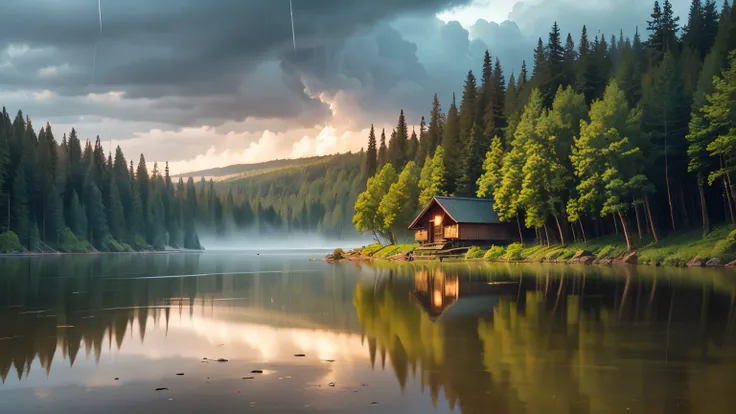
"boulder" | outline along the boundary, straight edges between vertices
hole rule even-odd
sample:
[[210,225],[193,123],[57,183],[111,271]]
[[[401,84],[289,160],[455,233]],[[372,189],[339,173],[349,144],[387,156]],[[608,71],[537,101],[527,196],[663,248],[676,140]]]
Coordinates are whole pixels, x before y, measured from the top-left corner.
[[697,257],[695,257],[689,262],[687,264],[688,267],[701,267],[705,266],[706,262],[705,260]]
[[637,264],[638,262],[638,256],[637,252],[633,252],[624,256],[620,261],[621,263],[628,264]]
[[727,264],[726,267],[732,268],[736,268],[736,260],[734,261],[733,261]]
[[722,263],[720,259],[718,258],[712,258],[706,262],[705,266],[708,267],[718,267],[722,266]]

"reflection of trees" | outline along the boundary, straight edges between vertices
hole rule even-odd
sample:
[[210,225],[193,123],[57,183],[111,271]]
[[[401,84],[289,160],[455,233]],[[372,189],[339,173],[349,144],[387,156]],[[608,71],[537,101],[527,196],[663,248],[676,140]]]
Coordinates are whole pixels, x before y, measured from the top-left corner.
[[[435,405],[442,388],[452,408],[457,404],[463,412],[534,413],[566,413],[631,412],[674,413],[729,412],[736,403],[736,394],[728,390],[736,375],[736,342],[733,336],[735,291],[736,281],[726,273],[631,267],[577,267],[526,265],[477,266],[470,272],[462,265],[442,266],[443,273],[454,275],[437,278],[437,267],[413,265],[414,280],[392,279],[391,283],[377,284],[363,283],[356,287],[354,302],[373,355],[376,348],[387,350],[401,387],[406,383],[406,365],[418,370],[423,385],[428,384]],[[519,295],[503,295],[489,317],[433,322],[431,306],[437,302],[428,301],[429,312],[422,311],[422,304],[412,298],[423,292],[430,298],[460,280],[459,297],[463,297],[463,285],[479,277],[488,280],[519,280]]]
[[[288,261],[274,260],[254,263],[234,256],[175,254],[121,255],[88,255],[36,258],[0,259],[2,274],[0,278],[0,377],[4,381],[11,371],[16,370],[19,379],[28,374],[35,357],[48,374],[54,359],[63,358],[73,365],[82,352],[99,360],[103,350],[121,346],[126,338],[138,337],[143,341],[152,324],[167,329],[171,313],[192,316],[195,311],[208,312],[215,306],[234,311],[217,313],[220,318],[242,318],[244,313],[273,325],[357,332],[358,324],[352,312],[352,282],[344,274],[345,268],[333,265],[325,276],[300,274],[298,269],[289,274],[292,266]],[[178,277],[176,276],[216,273],[206,277]],[[142,276],[171,276],[162,278],[134,279]],[[237,272],[255,271],[242,276]],[[268,273],[284,269],[279,273]]]

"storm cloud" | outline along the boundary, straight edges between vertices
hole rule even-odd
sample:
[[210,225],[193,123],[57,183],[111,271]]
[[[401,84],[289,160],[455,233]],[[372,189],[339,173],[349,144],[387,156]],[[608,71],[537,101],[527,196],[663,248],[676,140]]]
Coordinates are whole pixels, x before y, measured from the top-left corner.
[[[485,49],[502,62],[507,78],[525,59],[529,65],[537,37],[545,38],[554,19],[577,40],[582,23],[588,25],[590,33],[631,34],[637,26],[643,32],[651,3],[634,0],[590,0],[584,4],[568,0],[293,0],[296,48],[294,52],[288,0],[136,0],[102,1],[103,31],[101,35],[96,2],[85,0],[34,0],[4,5],[0,17],[0,104],[29,113],[37,123],[49,120],[65,130],[75,125],[85,139],[97,134],[133,151],[146,151],[153,159],[177,161],[186,169],[187,161],[197,159],[196,167],[209,167],[208,162],[250,161],[361,148],[365,130],[372,123],[390,127],[402,107],[413,124],[429,111],[432,95],[437,92],[445,109],[454,93],[460,93],[468,69],[479,73]],[[461,11],[470,5],[470,22],[441,21],[437,13],[452,9]],[[494,5],[511,12],[507,20],[495,22],[481,18]],[[686,14],[688,0],[675,0],[675,12]]]

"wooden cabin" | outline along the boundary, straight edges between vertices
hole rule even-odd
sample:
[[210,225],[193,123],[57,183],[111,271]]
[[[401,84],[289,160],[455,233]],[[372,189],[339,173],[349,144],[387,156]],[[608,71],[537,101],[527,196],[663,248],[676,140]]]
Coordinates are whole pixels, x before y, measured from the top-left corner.
[[476,245],[480,246],[493,245],[505,245],[519,240],[518,231],[515,225],[508,223],[502,223],[493,209],[493,200],[485,199],[435,196],[410,225],[409,230],[415,231],[415,240],[424,245],[449,245],[455,247],[459,247]]

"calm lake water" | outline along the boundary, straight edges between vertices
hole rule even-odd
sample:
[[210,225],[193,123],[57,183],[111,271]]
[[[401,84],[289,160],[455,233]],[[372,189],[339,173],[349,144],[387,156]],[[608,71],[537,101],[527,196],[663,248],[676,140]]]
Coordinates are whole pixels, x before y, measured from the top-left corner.
[[386,263],[382,264],[329,263],[308,260],[325,252],[298,251],[289,253],[232,253],[68,256],[62,257],[0,259],[0,413],[227,413],[234,412],[301,413],[323,412],[344,413],[727,413],[736,411],[736,303],[736,272],[724,270],[544,265]]

